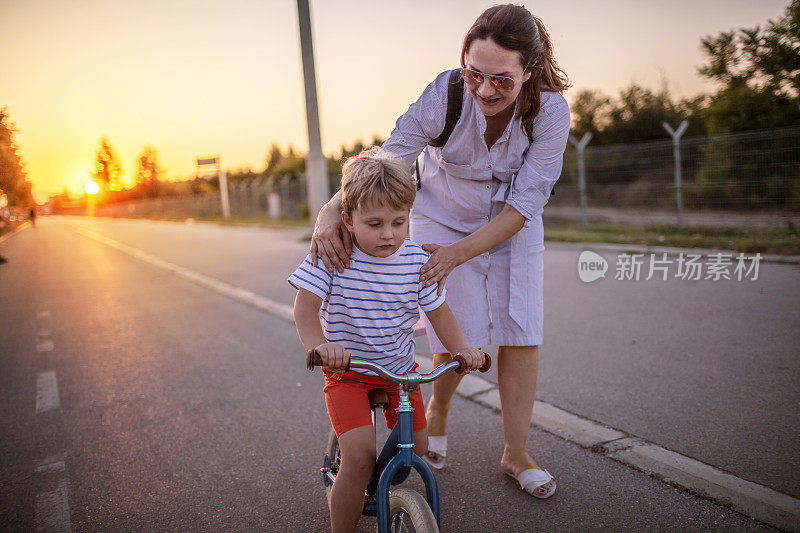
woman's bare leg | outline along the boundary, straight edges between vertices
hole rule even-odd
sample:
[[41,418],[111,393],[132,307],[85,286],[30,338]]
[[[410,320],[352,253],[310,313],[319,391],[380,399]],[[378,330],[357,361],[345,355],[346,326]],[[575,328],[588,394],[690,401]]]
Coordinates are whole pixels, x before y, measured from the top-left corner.
[[[442,436],[446,435],[447,418],[451,399],[463,376],[453,372],[449,372],[433,382],[432,387],[432,395],[429,401],[426,412],[428,434],[431,436]],[[434,354],[433,364],[434,368],[452,360],[451,356],[447,353],[441,354]]]
[[[538,346],[527,346],[519,347],[501,346],[498,351],[497,364],[498,385],[501,403],[504,439],[505,445],[501,465],[502,469],[515,475],[529,468],[541,468],[527,452],[526,443],[530,427],[538,375]],[[549,490],[552,481],[537,489],[542,495]]]

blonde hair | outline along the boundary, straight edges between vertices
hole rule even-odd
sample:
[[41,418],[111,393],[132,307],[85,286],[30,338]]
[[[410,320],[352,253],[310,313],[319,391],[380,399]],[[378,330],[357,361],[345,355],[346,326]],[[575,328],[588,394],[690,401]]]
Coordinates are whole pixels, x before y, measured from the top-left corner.
[[374,146],[362,151],[359,155],[348,158],[342,168],[342,208],[348,215],[370,203],[387,205],[399,210],[404,209],[410,209],[414,201],[416,193],[416,186],[409,169],[403,162],[388,155],[376,155],[380,147]]

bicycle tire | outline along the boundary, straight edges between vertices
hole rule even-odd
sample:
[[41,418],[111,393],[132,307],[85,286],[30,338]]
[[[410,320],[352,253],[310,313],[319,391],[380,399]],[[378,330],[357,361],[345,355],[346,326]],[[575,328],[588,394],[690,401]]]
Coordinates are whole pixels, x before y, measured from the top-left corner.
[[435,518],[426,500],[420,493],[408,488],[398,488],[390,492],[389,504],[390,510],[390,532],[395,533],[438,533],[439,529]]
[[[339,450],[338,439],[334,430],[331,430],[328,439],[326,447],[326,453],[330,459],[331,463],[330,466],[332,475],[337,476],[341,460],[341,456]],[[330,508],[330,498],[332,485],[325,485],[326,498]]]

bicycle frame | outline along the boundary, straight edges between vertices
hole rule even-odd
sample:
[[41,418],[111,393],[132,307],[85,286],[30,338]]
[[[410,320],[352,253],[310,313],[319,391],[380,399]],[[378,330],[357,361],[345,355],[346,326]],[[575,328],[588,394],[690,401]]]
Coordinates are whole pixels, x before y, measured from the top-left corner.
[[[390,518],[389,497],[390,486],[403,483],[412,469],[416,470],[422,479],[426,489],[426,499],[439,526],[440,524],[440,511],[438,485],[433,473],[425,462],[413,452],[413,408],[410,403],[409,396],[417,386],[400,384],[399,389],[399,403],[397,409],[397,423],[389,435],[376,461],[376,465],[366,491],[375,501],[365,502],[362,514],[366,516],[377,516],[379,533],[385,533]],[[327,486],[333,484],[335,478],[330,469],[332,459],[326,455],[323,467],[324,481]],[[375,412],[373,409],[373,426],[377,428]]]
[[[373,482],[368,485],[368,493],[375,496],[379,532],[383,533],[388,525],[390,517],[389,498],[390,485],[404,481],[412,468],[417,471],[425,484],[427,501],[439,526],[440,526],[438,485],[432,472],[426,463],[413,452],[413,411],[409,399],[409,395],[414,389],[407,390],[405,385],[400,384],[400,400],[397,410],[398,418],[397,423],[390,434],[376,463],[376,468],[373,474],[373,479],[378,478],[377,486],[374,493],[369,492]],[[394,477],[399,474],[398,479]]]
[[[390,486],[402,483],[413,469],[417,471],[425,484],[426,492],[426,501],[435,519],[437,527],[440,526],[440,508],[438,486],[433,473],[425,462],[413,452],[413,408],[409,400],[410,394],[422,383],[434,381],[446,372],[453,370],[461,371],[467,367],[466,360],[458,353],[452,361],[441,365],[428,374],[421,375],[413,371],[402,374],[396,374],[370,361],[350,359],[347,368],[369,369],[384,378],[399,385],[399,400],[397,409],[397,422],[386,441],[378,457],[366,492],[374,501],[364,503],[362,515],[377,516],[379,533],[388,533],[390,514],[389,496]],[[335,459],[326,454],[321,472],[325,486],[332,486],[336,478],[332,471],[332,463]],[[306,362],[308,370],[313,370],[315,366],[322,365],[322,357],[313,350],[308,350]],[[485,360],[484,365],[479,369],[482,373],[488,371],[491,365],[491,358],[484,352]],[[374,408],[372,414],[373,427],[377,428]]]

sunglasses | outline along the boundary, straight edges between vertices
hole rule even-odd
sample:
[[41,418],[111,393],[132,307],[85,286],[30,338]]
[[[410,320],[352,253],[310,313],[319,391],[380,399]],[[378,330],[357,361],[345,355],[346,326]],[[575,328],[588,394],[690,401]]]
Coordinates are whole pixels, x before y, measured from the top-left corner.
[[482,85],[485,78],[488,78],[491,84],[497,89],[504,92],[510,92],[514,89],[515,83],[515,79],[507,76],[485,74],[479,71],[469,68],[462,68],[462,74],[465,80],[469,85],[478,86]]

